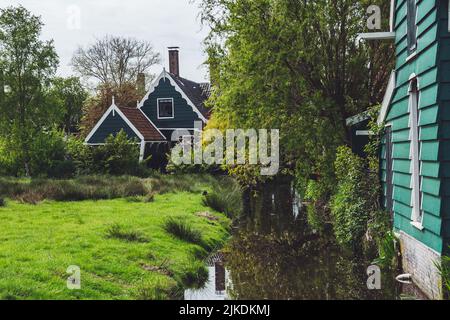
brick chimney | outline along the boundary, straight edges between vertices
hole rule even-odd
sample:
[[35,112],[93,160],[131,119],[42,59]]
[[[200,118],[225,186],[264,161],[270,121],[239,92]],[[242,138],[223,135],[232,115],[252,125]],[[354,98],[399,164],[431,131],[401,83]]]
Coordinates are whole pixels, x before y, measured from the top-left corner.
[[177,76],[179,76],[180,75],[179,70],[179,47],[169,47],[169,72]]

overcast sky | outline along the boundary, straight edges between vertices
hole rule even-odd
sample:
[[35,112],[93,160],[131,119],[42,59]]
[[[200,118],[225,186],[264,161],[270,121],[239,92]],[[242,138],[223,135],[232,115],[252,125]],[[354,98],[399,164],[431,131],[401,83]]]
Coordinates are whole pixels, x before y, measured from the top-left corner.
[[190,0],[1,0],[1,7],[21,4],[36,15],[41,15],[44,25],[42,39],[54,39],[56,49],[60,58],[60,67],[57,74],[67,76],[73,73],[69,64],[73,53],[79,45],[85,46],[91,43],[97,38],[108,34],[134,37],[138,39],[151,41],[156,49],[162,56],[162,63],[152,72],[159,73],[164,65],[168,69],[167,46],[180,46],[180,75],[186,78],[198,81],[206,81],[206,69],[202,64],[206,58],[203,52],[202,42],[207,33],[206,27],[202,27],[198,16],[199,10],[197,4],[193,4]]

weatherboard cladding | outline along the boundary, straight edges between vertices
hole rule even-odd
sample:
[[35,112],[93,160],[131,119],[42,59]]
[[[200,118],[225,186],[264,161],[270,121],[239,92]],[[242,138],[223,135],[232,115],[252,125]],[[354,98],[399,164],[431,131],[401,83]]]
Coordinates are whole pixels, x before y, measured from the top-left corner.
[[[450,197],[450,36],[448,32],[448,1],[417,1],[417,56],[408,61],[407,36],[407,0],[396,1],[395,21],[397,62],[396,66],[397,84],[386,120],[392,127],[393,159],[393,207],[395,214],[394,225],[396,229],[402,230],[438,252],[443,252],[450,238]],[[411,177],[409,113],[409,79],[412,74],[417,75],[419,84],[419,118],[421,153],[420,157],[421,163],[423,223],[424,230],[420,230],[411,225],[412,210],[411,203],[412,184]],[[381,176],[385,193],[386,191],[386,141],[382,140],[381,153]]]
[[139,138],[133,130],[124,120],[118,113],[111,110],[109,114],[91,137],[88,142],[90,144],[99,144],[104,143],[107,137],[111,135],[115,135],[119,133],[122,128],[130,139],[135,139],[140,140]]
[[[205,118],[209,118],[209,110],[205,107],[204,103],[209,96],[211,88],[209,83],[197,83],[166,72],[166,76],[171,78],[179,88],[176,89],[171,83],[169,79],[162,77],[152,93],[147,98],[140,109],[134,108],[119,108],[126,118],[128,119],[144,138],[145,141],[151,142],[166,141],[170,140],[172,132],[176,129],[194,129],[194,121],[201,121],[198,114],[194,111],[192,106],[183,97],[182,92]],[[112,111],[105,120],[99,127],[87,143],[92,144],[104,143],[105,139],[111,134],[115,135],[123,128],[129,138],[138,138],[136,134],[118,113],[114,117]],[[157,100],[161,98],[173,98],[174,104],[174,119],[158,119],[157,112]]]
[[[143,104],[141,109],[147,116],[159,129],[172,128],[194,128],[194,121],[201,121],[198,115],[171,83],[168,79],[161,78],[154,91],[149,95],[147,100]],[[201,95],[202,90],[199,85],[187,80],[168,74],[168,76],[171,76],[180,88],[186,95],[196,106],[202,114],[206,116],[207,112],[203,106],[203,102],[206,98]],[[157,112],[157,100],[162,98],[173,98],[174,102],[174,119],[158,119]]]

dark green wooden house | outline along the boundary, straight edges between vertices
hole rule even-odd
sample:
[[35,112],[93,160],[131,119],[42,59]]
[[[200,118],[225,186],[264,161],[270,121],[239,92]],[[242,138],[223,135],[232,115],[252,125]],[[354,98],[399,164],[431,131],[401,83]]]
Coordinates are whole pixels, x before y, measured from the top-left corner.
[[449,0],[395,0],[391,6],[391,31],[386,32],[363,34],[361,38],[382,40],[389,39],[395,41],[396,59],[396,67],[391,77],[378,121],[386,126],[382,144],[382,181],[384,192],[384,206],[394,215],[394,228],[400,239],[404,271],[412,275],[414,282],[431,298],[442,298],[441,278],[435,264],[440,264],[441,256],[449,253],[450,237],[450,45]]
[[177,47],[170,47],[169,55],[170,72],[162,71],[152,84],[148,92],[136,108],[126,108],[118,106],[113,102],[86,138],[85,143],[89,145],[97,145],[104,144],[107,137],[111,135],[116,135],[123,129],[130,139],[135,138],[140,143],[140,161],[152,154],[152,167],[164,167],[167,160],[166,154],[174,144],[178,142],[172,135],[175,131],[179,132],[183,131],[192,136],[195,130],[202,130],[209,117],[209,110],[205,108],[204,103],[210,95],[210,83],[199,83],[183,78],[179,74],[179,53]]

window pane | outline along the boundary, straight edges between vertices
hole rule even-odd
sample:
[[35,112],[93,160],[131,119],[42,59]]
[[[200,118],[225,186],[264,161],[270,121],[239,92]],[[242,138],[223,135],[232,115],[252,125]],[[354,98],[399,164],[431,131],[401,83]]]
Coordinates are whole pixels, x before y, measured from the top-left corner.
[[159,115],[159,117],[163,117],[161,118],[168,117],[173,117],[173,101],[170,99],[162,99],[158,101]]
[[416,39],[416,13],[417,9],[416,0],[406,0],[408,1],[407,12],[407,33],[408,49],[409,53],[415,52],[417,40]]

